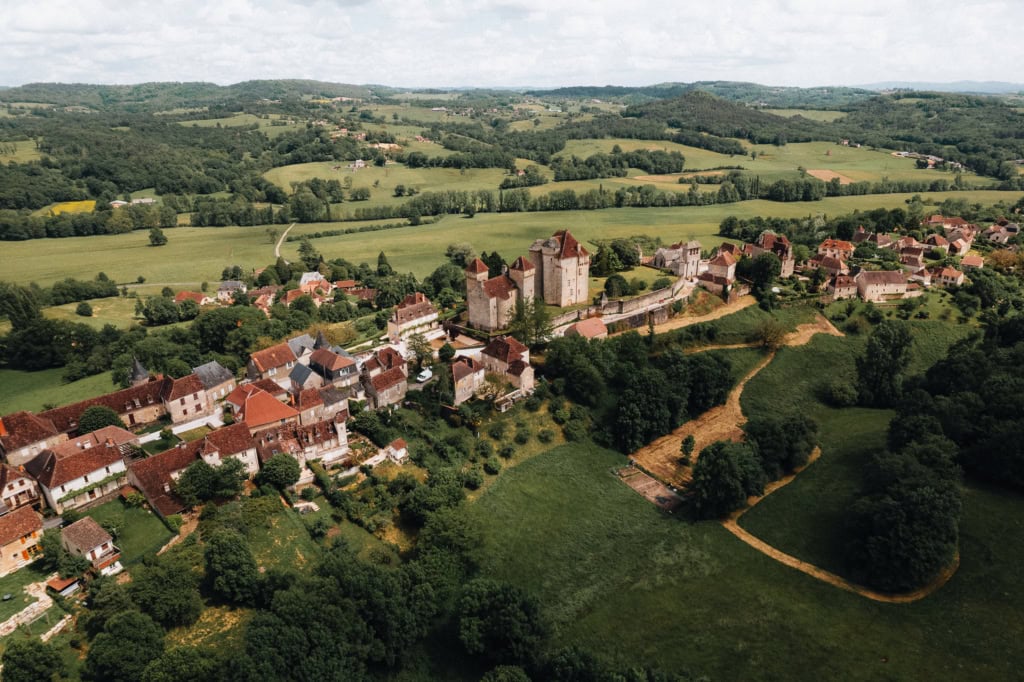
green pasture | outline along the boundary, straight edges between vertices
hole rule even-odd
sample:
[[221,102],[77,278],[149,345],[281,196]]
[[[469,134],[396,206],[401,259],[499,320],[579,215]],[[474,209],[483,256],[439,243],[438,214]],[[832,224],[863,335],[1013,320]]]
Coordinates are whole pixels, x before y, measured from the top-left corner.
[[22,410],[37,411],[42,410],[45,405],[64,405],[116,390],[109,373],[95,375],[70,383],[64,383],[62,379],[63,367],[35,372],[29,372],[7,369],[0,369],[0,415]]
[[[33,140],[21,140],[17,141],[0,141],[0,163],[8,163],[12,162],[21,163],[25,163],[41,159],[42,155],[36,147],[36,142]],[[8,149],[13,146],[13,150]]]
[[845,116],[845,112],[829,110],[797,109],[762,109],[763,112],[787,118],[799,116],[809,120],[825,122],[831,122],[839,119]]
[[[583,240],[610,238],[647,234],[672,242],[696,237],[710,247],[720,240],[714,236],[725,216],[751,217],[758,216],[803,217],[821,215],[835,216],[858,210],[903,207],[910,194],[826,198],[822,201],[785,203],[756,201],[714,206],[502,214],[477,214],[473,219],[448,215],[435,224],[317,239],[313,243],[327,259],[343,257],[354,262],[373,262],[383,249],[395,269],[424,277],[443,261],[448,243],[470,241],[478,251],[497,249],[508,260],[525,253],[534,240],[568,228]],[[237,264],[248,270],[274,262],[273,247],[266,233],[268,226],[166,229],[167,246],[150,247],[146,230],[123,234],[7,242],[0,253],[0,268],[5,280],[24,285],[33,281],[45,286],[69,276],[89,280],[101,269],[117,282],[133,282],[139,274],[146,278],[146,286],[197,290],[202,281],[214,282],[225,266]],[[973,191],[922,194],[923,199],[937,203],[951,197],[987,204],[1017,201],[1020,192]],[[298,225],[288,234],[298,236],[326,230],[338,230],[365,224],[361,223],[319,223]],[[281,255],[290,260],[297,260],[298,242],[285,242]],[[282,232],[283,226],[271,226]]]
[[[269,114],[270,118],[266,119],[254,114],[241,113],[226,117],[182,121],[178,124],[189,127],[240,127],[257,125],[259,129],[272,138],[284,132],[291,132],[305,127],[306,122],[293,117],[289,117],[282,114]],[[284,120],[289,123],[283,125],[273,125],[272,121],[279,121]]]
[[857,680],[900,679],[1010,679],[1024,662],[1017,635],[1024,595],[1017,588],[1017,568],[1024,555],[1019,543],[1005,541],[1022,531],[1020,500],[987,491],[971,491],[966,504],[964,560],[957,577],[934,597],[909,605],[883,605],[846,593],[779,564],[738,541],[716,522],[693,523],[664,514],[613,477],[609,471],[626,463],[623,456],[597,447],[577,444],[554,448],[502,475],[470,509],[484,527],[483,573],[522,586],[537,595],[555,628],[554,646],[578,645],[622,666],[650,666],[718,679]]

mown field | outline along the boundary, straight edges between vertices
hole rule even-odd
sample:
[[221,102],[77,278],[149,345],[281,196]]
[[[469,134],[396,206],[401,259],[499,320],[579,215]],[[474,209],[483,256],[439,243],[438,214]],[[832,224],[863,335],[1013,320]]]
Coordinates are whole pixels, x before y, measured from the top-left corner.
[[694,524],[662,514],[608,473],[626,460],[620,455],[594,446],[568,445],[546,452],[502,476],[471,509],[485,529],[483,571],[537,593],[556,628],[556,645],[576,644],[625,665],[661,667],[720,679],[853,680],[906,679],[1012,679],[1024,661],[1017,634],[1024,597],[1017,587],[1017,568],[1024,555],[1020,542],[1006,542],[1021,535],[1020,500],[991,491],[971,490],[966,502],[964,560],[956,577],[934,597],[909,605],[884,605],[844,592],[780,565],[738,541],[714,521]]
[[[286,132],[291,132],[305,127],[305,120],[301,120],[281,114],[270,114],[268,119],[252,114],[240,113],[232,116],[216,118],[181,121],[179,125],[193,127],[239,127],[257,125],[260,130],[272,138]],[[273,121],[285,121],[285,123],[275,125]]]
[[63,369],[57,368],[35,372],[27,372],[0,368],[0,415],[22,410],[38,411],[44,409],[45,405],[64,405],[116,390],[109,372],[88,377],[72,383],[64,383],[62,379]]
[[[19,141],[6,141],[0,142],[0,162],[5,163],[15,162],[16,163],[25,163],[38,160],[43,157],[36,147],[36,142],[33,140],[21,140]],[[6,114],[6,109],[0,110],[0,115]],[[13,146],[13,150],[8,148]]]
[[[480,251],[497,249],[507,260],[526,253],[533,240],[567,228],[583,240],[600,239],[646,234],[671,242],[693,238],[714,246],[719,224],[728,215],[797,217],[821,215],[835,216],[855,211],[904,206],[911,194],[827,198],[817,202],[779,203],[759,200],[714,206],[504,214],[477,214],[472,220],[461,216],[446,216],[436,224],[315,239],[313,243],[326,258],[344,257],[354,262],[373,262],[383,249],[395,269],[424,277],[440,264],[447,244],[468,241]],[[273,246],[265,233],[268,226],[213,228],[177,228],[165,230],[169,244],[158,248],[150,247],[145,229],[122,235],[108,235],[5,243],[0,254],[0,268],[6,281],[47,285],[66,277],[90,279],[101,269],[117,282],[134,282],[139,274],[146,278],[146,286],[198,287],[202,281],[215,282],[225,266],[236,264],[248,269],[273,263]],[[1019,192],[973,191],[922,194],[923,199],[937,204],[950,197],[988,204],[1017,201]],[[292,229],[293,236],[356,227],[367,222],[301,224]],[[292,261],[297,259],[298,242],[285,242],[281,254]],[[280,232],[284,226],[269,226]]]
[[829,110],[797,109],[762,109],[763,112],[789,118],[799,116],[811,120],[827,122],[831,122],[840,119],[846,115],[845,112]]

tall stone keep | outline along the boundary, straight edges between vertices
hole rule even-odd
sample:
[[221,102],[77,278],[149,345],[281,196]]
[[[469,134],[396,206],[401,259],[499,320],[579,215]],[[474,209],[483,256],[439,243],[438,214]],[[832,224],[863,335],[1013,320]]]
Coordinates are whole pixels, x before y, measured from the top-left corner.
[[555,233],[549,238],[536,241],[530,248],[530,259],[536,268],[535,287],[546,304],[564,307],[589,302],[589,276],[590,254],[571,234],[567,229]]

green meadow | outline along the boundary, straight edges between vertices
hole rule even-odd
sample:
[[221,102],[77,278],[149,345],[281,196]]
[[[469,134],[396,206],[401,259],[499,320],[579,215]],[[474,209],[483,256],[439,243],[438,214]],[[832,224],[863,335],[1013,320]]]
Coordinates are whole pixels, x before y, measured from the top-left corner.
[[7,369],[0,369],[0,415],[22,410],[40,411],[47,405],[54,406],[68,404],[116,390],[109,372],[91,376],[72,383],[64,383],[62,377],[64,369],[58,368],[34,372],[30,372]]
[[[342,257],[354,262],[374,262],[380,251],[385,251],[394,268],[424,277],[443,261],[446,246],[456,242],[470,242],[479,251],[496,249],[508,259],[526,252],[533,241],[560,229],[569,229],[585,241],[646,234],[671,242],[691,238],[702,240],[707,247],[716,244],[719,223],[727,216],[750,217],[759,215],[787,217],[834,216],[861,210],[904,206],[911,194],[894,194],[827,198],[821,201],[782,203],[757,200],[732,204],[695,207],[610,209],[591,211],[478,214],[471,220],[462,216],[445,216],[435,224],[385,231],[367,232],[315,239],[312,244],[328,259]],[[169,240],[166,246],[151,248],[145,229],[126,234],[7,242],[0,253],[0,266],[7,281],[24,284],[34,281],[44,286],[67,277],[90,279],[101,269],[117,282],[134,282],[139,275],[146,277],[146,286],[170,286],[177,289],[198,287],[202,281],[215,282],[225,266],[237,264],[249,270],[274,262],[273,247],[266,233],[268,226],[204,228],[183,227],[164,230]],[[972,191],[922,194],[923,199],[937,204],[950,197],[988,204],[1017,201],[1020,192]],[[301,224],[292,229],[290,236],[357,227],[368,222]],[[284,243],[281,254],[290,260],[297,259],[298,241]],[[269,226],[280,233],[285,226]]]
[[825,122],[832,122],[845,116],[845,112],[829,110],[797,109],[762,109],[763,112],[789,118],[800,116],[806,119]]

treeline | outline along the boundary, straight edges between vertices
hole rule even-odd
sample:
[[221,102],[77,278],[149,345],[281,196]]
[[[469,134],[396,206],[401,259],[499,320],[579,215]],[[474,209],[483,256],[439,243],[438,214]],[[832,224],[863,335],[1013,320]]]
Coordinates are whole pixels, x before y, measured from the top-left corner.
[[589,410],[596,440],[629,453],[674,429],[687,420],[724,401],[734,382],[729,361],[712,353],[687,355],[676,347],[654,356],[649,345],[638,333],[630,333],[604,340],[588,341],[581,337],[560,337],[551,341],[545,354],[544,374],[552,381],[552,388]]
[[154,227],[174,227],[177,223],[177,215],[172,207],[156,204],[139,204],[110,210],[109,203],[104,207],[97,203],[97,209],[89,212],[66,212],[55,215],[38,216],[22,211],[0,210],[0,240],[13,241],[41,238],[57,238],[106,234],[119,234],[139,229],[150,229]]
[[616,145],[611,154],[595,154],[583,159],[575,156],[565,157],[556,157],[551,163],[555,181],[618,177],[625,177],[629,168],[637,168],[652,174],[663,174],[681,172],[684,166],[685,157],[677,151],[667,152],[660,150],[638,150],[630,152],[622,152]]

